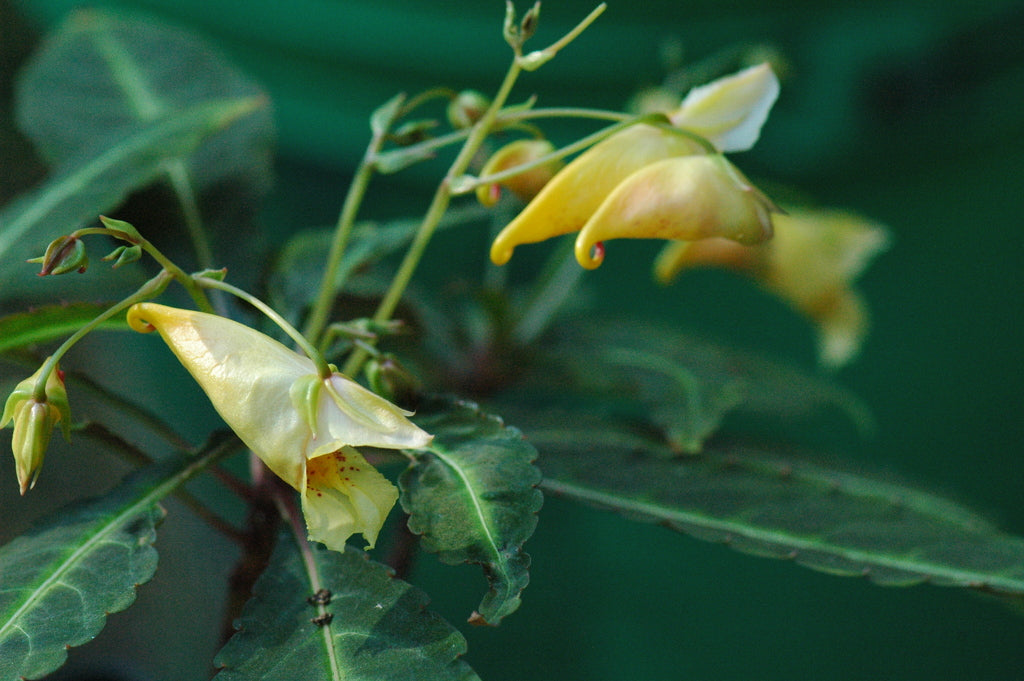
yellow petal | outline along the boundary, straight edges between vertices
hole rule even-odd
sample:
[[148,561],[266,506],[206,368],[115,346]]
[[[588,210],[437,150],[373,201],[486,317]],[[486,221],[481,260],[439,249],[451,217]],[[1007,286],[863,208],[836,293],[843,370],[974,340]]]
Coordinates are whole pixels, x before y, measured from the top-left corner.
[[324,543],[330,549],[342,551],[348,538],[355,533],[361,533],[371,548],[375,544],[378,534],[388,514],[398,498],[398,490],[383,476],[365,461],[359,452],[351,448],[345,448],[340,451],[310,459],[306,464],[306,484],[302,490],[302,506],[310,539]]
[[827,301],[822,301],[818,308],[809,312],[817,327],[817,342],[819,361],[824,366],[834,368],[844,365],[859,352],[863,339],[867,332],[869,323],[867,308],[861,296],[854,290],[838,290],[833,297]]
[[341,445],[366,446],[394,449],[419,449],[430,443],[433,437],[410,422],[407,417],[412,413],[403,410],[343,375],[336,373],[325,381],[318,405],[318,429],[306,457],[313,457],[325,452],[336,451]]
[[[300,491],[303,487],[305,459],[348,445],[391,448],[418,448],[430,441],[430,436],[406,419],[407,413],[338,373],[321,380],[312,361],[254,329],[220,316],[148,303],[134,305],[128,312],[128,323],[138,331],[157,330],[187,370],[201,386],[222,418],[257,456],[280,477]],[[294,386],[308,386],[312,380],[322,382],[320,389],[296,391],[317,401],[311,405],[296,405]],[[315,415],[315,423],[310,422],[310,414]]]
[[616,187],[582,229],[576,241],[576,257],[582,266],[593,270],[602,260],[591,253],[595,244],[614,238],[648,238],[692,241],[716,237],[722,237],[748,244],[762,242],[772,236],[771,213],[775,207],[721,155],[695,155],[668,159],[652,163],[634,173]]
[[714,239],[699,242],[672,244],[663,249],[655,265],[655,275],[665,284],[684,268],[707,265],[727,267],[750,275],[813,322],[818,336],[819,361],[825,366],[836,367],[848,362],[858,351],[868,328],[869,318],[867,307],[854,287],[855,280],[874,257],[888,246],[888,236],[885,228],[850,212],[833,210],[796,210],[773,217],[775,235],[771,241],[755,246],[745,246]]
[[128,314],[129,324],[137,331],[150,331],[155,328],[182,364],[199,384],[223,419],[249,448],[261,458],[277,475],[297,489],[301,489],[306,445],[311,436],[309,427],[291,403],[289,394],[292,384],[302,376],[317,373],[311,360],[294,352],[275,340],[246,326],[220,316],[148,303],[133,305]]
[[706,138],[721,152],[735,152],[750,149],[759,137],[761,129],[779,93],[780,88],[778,80],[768,63],[763,63],[691,90],[676,111],[669,114],[669,118],[674,126],[692,131]]
[[637,125],[610,136],[575,159],[559,172],[524,209],[496,238],[491,249],[491,260],[501,266],[511,258],[514,248],[520,244],[537,242],[580,230],[616,186],[636,171],[651,163],[668,158],[703,152],[703,148],[694,141],[651,126]]
[[714,266],[741,271],[754,267],[757,250],[726,238],[710,238],[699,241],[673,241],[666,244],[657,257],[654,267],[655,278],[662,284],[668,284],[684,269],[692,267]]

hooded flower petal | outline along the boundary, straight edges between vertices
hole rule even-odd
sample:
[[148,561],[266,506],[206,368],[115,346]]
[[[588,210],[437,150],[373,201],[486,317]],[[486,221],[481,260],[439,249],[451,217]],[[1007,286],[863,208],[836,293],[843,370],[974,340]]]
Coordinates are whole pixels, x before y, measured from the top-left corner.
[[601,264],[602,255],[592,256],[594,244],[616,238],[651,238],[692,241],[721,237],[749,244],[762,242],[772,236],[771,212],[778,210],[722,155],[695,155],[672,158],[652,163],[632,174],[615,188],[581,230],[576,241],[576,256],[581,265],[592,270]]
[[361,454],[353,448],[346,447],[336,452],[306,461],[306,485],[302,491],[302,506],[310,539],[324,543],[329,548],[341,551],[351,534],[361,533],[371,549],[390,510],[398,499],[398,490],[383,476],[367,463]]
[[[312,361],[259,332],[221,316],[145,303],[134,305],[128,312],[129,325],[141,332],[157,331],[207,394],[217,411],[240,438],[275,473],[306,496],[310,481],[307,477],[312,471],[330,482],[315,486],[338,503],[328,507],[319,502],[310,508],[323,515],[329,507],[345,514],[336,519],[317,516],[307,520],[311,526],[331,528],[326,534],[336,546],[343,526],[374,538],[381,525],[373,521],[363,498],[373,499],[377,508],[384,504],[380,476],[359,456],[362,475],[343,476],[328,465],[338,451],[355,446],[420,449],[433,438],[406,419],[409,414],[337,372],[321,379]],[[339,505],[343,497],[352,500],[352,509]],[[387,512],[385,508],[379,515],[380,524]],[[359,488],[366,481],[367,489]]]
[[692,131],[706,138],[721,152],[734,152],[749,150],[759,138],[761,129],[780,91],[779,81],[768,63],[763,63],[699,87],[693,88],[683,100],[679,108],[667,115],[674,126]]
[[655,264],[655,275],[665,284],[684,268],[706,265],[724,266],[743,271],[788,302],[814,322],[818,329],[819,360],[826,366],[840,366],[855,355],[867,330],[868,318],[866,307],[853,284],[872,259],[888,246],[887,229],[852,213],[840,211],[796,211],[775,217],[775,237],[768,243],[752,247],[721,239],[671,244],[664,249]]
[[495,239],[491,249],[491,260],[501,266],[511,258],[514,248],[521,244],[538,242],[580,230],[614,189],[631,174],[654,162],[673,157],[701,153],[705,150],[695,141],[652,126],[638,125],[615,134],[592,147],[563,168]]

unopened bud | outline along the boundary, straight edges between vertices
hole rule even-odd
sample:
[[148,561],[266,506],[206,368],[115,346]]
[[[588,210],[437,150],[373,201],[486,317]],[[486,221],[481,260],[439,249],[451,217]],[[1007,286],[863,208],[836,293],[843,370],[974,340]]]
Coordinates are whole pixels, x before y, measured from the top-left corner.
[[138,244],[130,246],[123,245],[118,247],[108,255],[102,258],[103,261],[115,261],[111,267],[116,268],[122,265],[137,261],[141,258],[142,252],[142,247]]
[[14,428],[12,446],[20,488],[22,494],[32,487],[38,477],[54,427],[60,422],[65,439],[70,439],[70,413],[66,392],[60,370],[54,369],[47,379],[44,399],[39,399],[34,395],[39,372],[19,383],[6,401],[0,424],[0,429],[13,421]]
[[413,403],[420,387],[415,377],[391,355],[385,354],[367,361],[366,374],[371,389],[376,393],[395,403],[408,405]]
[[447,109],[447,119],[454,129],[465,129],[471,127],[482,118],[490,106],[490,99],[481,93],[474,90],[463,90],[450,100]]
[[42,265],[39,276],[58,275],[73,271],[84,273],[88,265],[88,257],[83,242],[76,237],[64,235],[53,240],[48,246],[43,256],[26,261],[32,263],[38,263]]
[[[500,195],[499,184],[508,188],[524,201],[528,201],[534,197],[562,167],[562,160],[552,160],[527,169],[520,173],[507,178],[499,182],[479,186],[476,191],[478,201],[485,206],[495,205]],[[482,177],[493,175],[535,162],[553,153],[555,149],[549,141],[541,139],[521,139],[513,142],[499,149],[487,162],[481,172]]]
[[142,240],[142,236],[133,225],[125,221],[111,218],[104,216],[100,216],[100,221],[106,229],[115,232],[119,232],[118,238],[127,238],[134,243],[138,243]]

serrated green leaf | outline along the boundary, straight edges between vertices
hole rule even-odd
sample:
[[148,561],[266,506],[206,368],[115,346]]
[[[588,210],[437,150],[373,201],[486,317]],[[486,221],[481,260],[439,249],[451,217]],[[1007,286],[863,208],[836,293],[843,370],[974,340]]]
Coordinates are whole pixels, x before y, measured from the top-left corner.
[[[51,305],[39,307],[26,312],[22,312],[0,317],[0,353],[62,338],[71,334],[103,312],[110,306],[93,303],[72,303],[64,305]],[[100,324],[99,329],[128,329],[124,315],[118,315]]]
[[400,476],[401,502],[409,517],[409,530],[423,536],[423,546],[448,564],[473,563],[482,565],[491,587],[473,620],[495,625],[518,608],[522,591],[528,584],[529,557],[521,548],[535,529],[543,497],[536,488],[541,472],[532,465],[537,451],[515,429],[507,427],[498,418],[483,413],[472,403],[440,401],[422,406],[414,419],[418,425],[435,436],[432,444],[415,454],[415,460]]
[[[84,153],[98,140],[129,132],[133,127],[182,113],[198,104],[217,100],[267,98],[260,88],[229,65],[223,57],[193,34],[140,16],[122,17],[93,9],[73,11],[57,29],[49,35],[21,73],[16,92],[16,114],[19,126],[51,163],[61,166]],[[203,144],[176,159],[199,191],[223,179],[245,177],[248,185],[257,191],[269,184],[271,172],[269,151],[273,128],[269,107],[264,106],[205,139]]]
[[884,482],[763,449],[739,445],[711,448],[698,456],[672,459],[656,450],[665,446],[633,431],[575,418],[566,425],[527,432],[544,455],[544,491],[615,511],[633,519],[657,523],[755,555],[792,560],[813,569],[844,576],[864,576],[881,585],[907,585],[919,583],[977,588],[1007,594],[1024,594],[1024,539],[1004,534],[968,509],[936,496],[912,488]]
[[21,272],[19,261],[40,253],[48,242],[109,210],[123,201],[129,193],[150,183],[163,171],[164,164],[168,159],[190,154],[209,135],[230,125],[232,121],[264,105],[261,99],[244,98],[204,102],[143,124],[137,124],[111,138],[104,138],[84,150],[33,191],[13,202],[0,213],[0,283],[8,281]]
[[198,457],[177,457],[133,475],[105,496],[60,510],[52,518],[0,548],[0,680],[39,678],[64,664],[68,648],[91,641],[104,626],[107,614],[122,611],[134,602],[137,586],[150,580],[156,568],[155,527],[164,514],[157,502],[226,451],[229,444],[219,441]]
[[269,565],[254,587],[253,598],[247,603],[237,625],[239,630],[219,653],[214,663],[223,668],[215,678],[220,681],[301,679],[305,681],[386,681],[390,680],[469,681],[479,678],[460,657],[466,651],[465,638],[437,615],[426,610],[427,596],[394,576],[387,567],[371,561],[365,553],[348,547],[343,554],[314,545],[310,564],[305,563],[293,539],[282,534]]
[[[585,397],[603,401],[603,409],[614,417],[631,416],[659,428],[677,452],[698,453],[706,440],[719,430],[726,417],[734,413],[770,419],[774,428],[832,407],[846,415],[863,435],[872,432],[873,420],[867,407],[848,391],[828,380],[787,365],[673,329],[620,322],[561,329],[560,337],[544,347],[544,361],[525,379],[529,386],[553,392],[547,399],[556,398],[564,402],[577,402]],[[566,394],[565,385],[578,386],[573,394]]]

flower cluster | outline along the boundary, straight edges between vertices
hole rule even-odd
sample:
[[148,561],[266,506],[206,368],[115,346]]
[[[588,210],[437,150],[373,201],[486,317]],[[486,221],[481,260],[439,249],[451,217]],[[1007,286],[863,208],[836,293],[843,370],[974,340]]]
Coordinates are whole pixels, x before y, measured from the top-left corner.
[[371,547],[398,495],[397,489],[365,460],[356,447],[364,446],[393,449],[418,449],[428,445],[433,438],[408,420],[409,414],[336,371],[329,376],[320,376],[313,361],[254,329],[220,316],[141,302],[128,309],[128,323],[139,332],[157,331],[208,396],[216,410],[241,439],[274,473],[300,492],[310,538],[340,551],[351,534],[361,533]]
[[499,265],[507,263],[517,245],[542,241],[560,235],[579,231],[574,252],[581,265],[592,270],[603,262],[603,241],[616,238],[652,238],[689,241],[720,237],[747,244],[758,243],[772,237],[771,213],[778,211],[724,156],[722,152],[741,151],[753,145],[779,91],[778,81],[766,63],[690,91],[677,110],[667,113],[665,125],[637,124],[612,135],[590,148],[558,172],[515,219],[499,233],[491,248],[491,260]]

